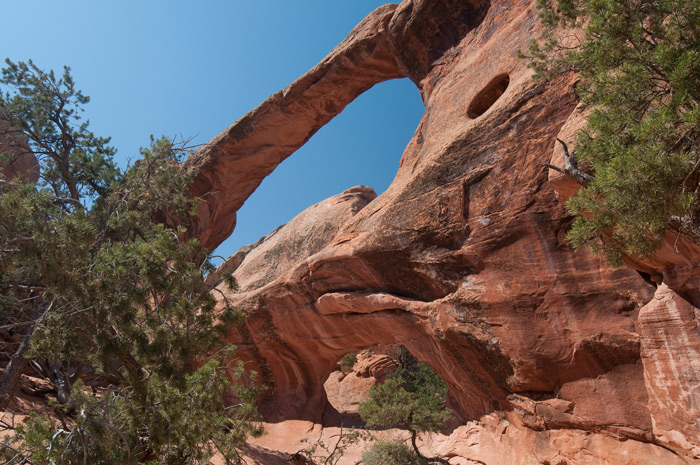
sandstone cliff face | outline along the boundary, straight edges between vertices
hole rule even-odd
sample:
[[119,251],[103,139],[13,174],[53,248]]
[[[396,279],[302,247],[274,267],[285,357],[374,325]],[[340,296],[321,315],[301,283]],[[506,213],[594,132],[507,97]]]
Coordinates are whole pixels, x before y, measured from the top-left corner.
[[[653,263],[629,262],[635,268],[612,269],[602,258],[571,249],[563,237],[571,222],[560,201],[577,190],[567,180],[552,176],[542,164],[556,158],[555,137],[571,134],[581,123],[571,77],[539,86],[516,53],[542,32],[533,0],[404,0],[400,5],[383,6],[370,15],[319,65],[240,120],[186,162],[195,175],[194,193],[203,196],[196,231],[209,249],[221,242],[235,226],[235,212],[268,173],[361,92],[386,79],[408,77],[420,88],[426,113],[405,151],[392,186],[376,198],[365,188],[353,189],[308,209],[246,254],[228,262],[243,290],[228,296],[249,315],[245,326],[231,331],[230,339],[269,387],[262,407],[269,421],[289,420],[323,422],[328,403],[322,386],[342,355],[380,344],[401,344],[432,366],[447,383],[462,426],[433,446],[454,464],[690,463],[700,458],[700,335],[698,331],[696,246],[684,239],[671,241]],[[659,289],[645,277],[665,282]]]

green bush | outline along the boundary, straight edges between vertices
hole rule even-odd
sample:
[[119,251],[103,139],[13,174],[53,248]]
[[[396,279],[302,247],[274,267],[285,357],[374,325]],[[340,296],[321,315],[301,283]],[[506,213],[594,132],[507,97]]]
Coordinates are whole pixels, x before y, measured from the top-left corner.
[[362,458],[363,465],[427,465],[429,462],[419,457],[405,442],[399,439],[392,441],[376,441],[370,449],[363,453]]
[[[0,402],[10,402],[26,359],[50,382],[58,400],[45,414],[35,414],[25,423],[0,439],[0,462],[44,464],[205,464],[218,451],[229,465],[242,463],[241,449],[248,434],[256,434],[255,385],[224,340],[230,324],[242,316],[229,306],[225,295],[215,298],[204,278],[213,267],[197,239],[188,232],[198,201],[187,194],[192,175],[180,168],[187,151],[166,138],[153,139],[136,164],[123,174],[116,166],[107,139],[95,137],[79,116],[88,98],[76,90],[68,68],[60,78],[31,64],[8,62],[0,80],[0,136],[14,148],[8,156],[0,156],[0,167],[27,144],[39,160],[41,178],[37,184],[4,178],[0,168],[0,326],[17,331],[23,341],[0,376]],[[224,394],[234,394],[239,401],[230,407],[223,404]],[[81,373],[90,373],[91,392],[82,384]]]
[[354,365],[357,361],[356,353],[352,352],[345,355],[341,358],[340,364],[341,372],[346,374],[352,371]]

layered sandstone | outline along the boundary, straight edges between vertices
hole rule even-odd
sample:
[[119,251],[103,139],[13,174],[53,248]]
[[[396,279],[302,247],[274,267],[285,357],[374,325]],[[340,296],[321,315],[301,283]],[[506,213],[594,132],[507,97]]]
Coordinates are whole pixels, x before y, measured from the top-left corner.
[[401,344],[432,367],[447,382],[460,427],[431,446],[455,464],[690,463],[699,460],[700,402],[697,259],[694,242],[678,235],[650,262],[629,261],[635,268],[611,268],[603,258],[571,249],[564,237],[571,222],[560,201],[577,190],[570,180],[552,177],[543,163],[556,161],[555,138],[572,134],[581,124],[571,76],[546,84],[537,84],[516,52],[542,33],[534,1],[405,0],[399,5],[383,6],[370,15],[319,65],[237,122],[186,162],[195,175],[194,193],[202,197],[196,232],[209,249],[219,244],[235,226],[235,212],[268,173],[361,92],[386,79],[408,77],[418,86],[425,104],[425,115],[403,154],[393,184],[376,198],[365,188],[348,191],[311,208],[226,265],[241,284],[241,292],[222,291],[249,315],[245,325],[230,334],[241,355],[269,387],[261,407],[269,421],[308,426],[334,420],[323,386],[342,355],[381,344]]

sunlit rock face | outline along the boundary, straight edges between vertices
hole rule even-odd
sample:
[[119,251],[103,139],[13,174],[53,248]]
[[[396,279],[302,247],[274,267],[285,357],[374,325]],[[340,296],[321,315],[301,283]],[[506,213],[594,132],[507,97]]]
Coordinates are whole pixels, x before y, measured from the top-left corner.
[[[630,267],[614,268],[585,250],[573,251],[564,238],[571,222],[560,201],[577,190],[564,179],[551,178],[545,164],[560,156],[554,141],[581,126],[571,75],[539,86],[516,52],[542,33],[534,1],[405,0],[399,5],[387,5],[370,14],[326,59],[283,91],[276,94],[209,143],[185,164],[195,175],[194,193],[203,197],[195,230],[207,248],[216,247],[235,226],[235,212],[268,173],[362,91],[383,80],[407,76],[417,85],[425,104],[425,114],[404,152],[393,184],[377,197],[361,186],[312,207],[227,265],[242,286],[237,294],[220,287],[248,317],[245,324],[229,334],[250,368],[257,370],[268,389],[261,406],[268,420],[328,420],[328,405],[323,385],[342,355],[381,344],[402,344],[446,380],[457,417],[463,424],[438,449],[452,457],[452,463],[520,464],[689,463],[699,458],[700,378],[696,253],[689,241],[672,241],[655,263],[631,262],[647,279]],[[669,283],[657,290],[649,277]]]

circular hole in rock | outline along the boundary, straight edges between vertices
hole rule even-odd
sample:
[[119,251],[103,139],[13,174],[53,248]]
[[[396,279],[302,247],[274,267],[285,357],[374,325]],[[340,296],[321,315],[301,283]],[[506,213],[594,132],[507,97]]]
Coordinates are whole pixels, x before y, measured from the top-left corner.
[[504,73],[492,78],[482,90],[474,97],[467,110],[467,114],[470,118],[474,119],[479,117],[485,113],[503,94],[507,88],[510,80],[509,75]]

